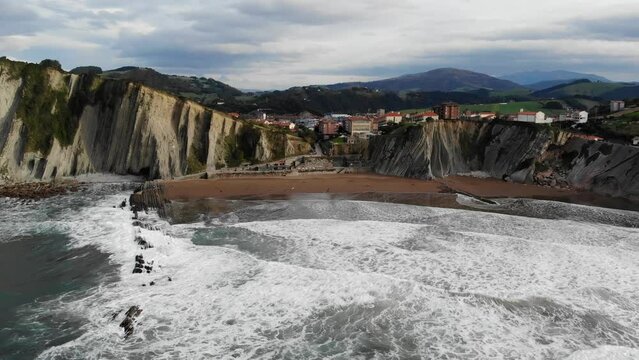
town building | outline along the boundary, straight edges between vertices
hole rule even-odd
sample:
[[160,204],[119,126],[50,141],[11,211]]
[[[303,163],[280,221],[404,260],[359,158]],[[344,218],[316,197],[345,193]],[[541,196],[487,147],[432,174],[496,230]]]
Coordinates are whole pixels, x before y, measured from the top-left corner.
[[342,114],[335,113],[326,115],[335,120],[342,121],[351,116],[348,114]]
[[521,122],[536,123],[549,123],[553,121],[551,120],[546,119],[546,114],[540,111],[536,112],[530,112],[520,111],[517,115],[517,116],[516,120]]
[[319,121],[318,128],[319,133],[326,139],[327,139],[338,134],[340,126],[338,122],[329,118],[330,119],[323,119]]
[[635,136],[632,140],[632,144],[635,146],[639,146],[639,136]]
[[351,135],[372,134],[374,125],[376,122],[369,118],[361,116],[353,116],[345,120],[345,131]]
[[474,113],[468,112],[464,115],[468,118],[475,120],[479,120],[490,121],[496,119],[497,115],[493,112],[476,112]]
[[489,121],[494,120],[497,118],[497,114],[493,112],[480,112],[479,115],[479,119],[481,120],[485,120]]
[[319,123],[319,119],[315,118],[306,118],[302,119],[299,119],[294,122],[299,126],[302,126],[311,129],[315,128],[318,124]]
[[587,111],[582,111],[574,113],[576,116],[574,118],[576,123],[586,123],[588,122],[589,114]]
[[386,113],[384,116],[386,123],[401,123],[401,122],[403,118],[402,114],[398,112],[388,112],[390,113]]
[[568,112],[560,115],[558,121],[570,121],[583,124],[588,122],[589,114],[587,111],[570,111]]
[[610,112],[612,113],[624,110],[625,108],[625,102],[623,101],[617,100],[613,100],[611,101],[610,102]]
[[410,118],[413,121],[417,122],[422,121],[426,121],[430,119],[433,120],[439,120],[439,115],[436,113],[432,111],[428,111],[424,112],[411,115]]
[[437,112],[439,116],[439,119],[448,120],[455,120],[460,119],[461,112],[460,107],[457,103],[451,102],[447,102],[449,103],[444,103],[439,106],[435,108],[435,112]]

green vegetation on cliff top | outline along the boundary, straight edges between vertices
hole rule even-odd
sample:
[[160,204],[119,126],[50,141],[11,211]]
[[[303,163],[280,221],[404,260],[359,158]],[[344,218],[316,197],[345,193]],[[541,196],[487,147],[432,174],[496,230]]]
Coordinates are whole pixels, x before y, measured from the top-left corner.
[[287,131],[277,128],[266,128],[257,126],[253,124],[245,123],[239,130],[237,134],[233,134],[226,136],[224,140],[225,148],[225,162],[228,167],[236,167],[246,162],[255,163],[258,145],[263,135],[266,139],[266,142],[272,155],[267,161],[271,161],[285,158],[288,139]]
[[71,145],[78,123],[77,119],[73,114],[67,103],[67,89],[56,90],[50,86],[50,82],[47,63],[43,65],[36,64],[9,62],[3,62],[2,66],[9,70],[12,78],[22,78],[21,98],[17,110],[16,116],[23,121],[27,134],[26,151],[38,151],[46,155],[50,149],[54,138],[58,140],[62,146]]
[[606,130],[616,135],[626,137],[630,137],[639,136],[639,112],[636,112],[628,114],[616,119],[609,119],[602,122],[601,127]]

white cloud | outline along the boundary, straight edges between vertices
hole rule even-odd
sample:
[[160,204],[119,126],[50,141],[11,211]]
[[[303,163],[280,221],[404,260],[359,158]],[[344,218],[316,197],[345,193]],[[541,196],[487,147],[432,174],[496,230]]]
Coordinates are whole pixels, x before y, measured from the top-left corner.
[[428,70],[434,67],[453,66],[495,74],[519,70],[571,68],[569,70],[595,72],[622,80],[639,80],[639,64],[631,60],[639,58],[639,34],[633,20],[639,18],[639,3],[632,0],[612,0],[585,4],[583,0],[547,0],[527,1],[485,0],[394,0],[349,0],[302,1],[296,0],[218,0],[213,3],[196,0],[140,2],[120,0],[24,0],[22,9],[13,5],[13,11],[22,14],[22,25],[25,14],[39,17],[28,23],[47,23],[46,29],[26,28],[20,33],[0,36],[0,49],[7,55],[38,61],[37,56],[60,58],[67,67],[82,65],[79,61],[94,61],[105,68],[127,64],[157,67],[161,70],[195,74],[223,74],[234,86],[244,88],[284,88],[297,85],[368,79]]

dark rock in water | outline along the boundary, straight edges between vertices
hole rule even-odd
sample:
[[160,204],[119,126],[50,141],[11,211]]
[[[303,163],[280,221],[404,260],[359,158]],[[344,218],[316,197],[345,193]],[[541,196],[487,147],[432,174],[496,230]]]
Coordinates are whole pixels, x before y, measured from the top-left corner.
[[152,280],[149,285],[152,286],[156,285],[155,284],[154,280],[153,282]]
[[147,241],[143,238],[139,236],[138,235],[135,239],[136,243],[141,246],[142,249],[146,249],[153,248],[153,246]]
[[112,320],[115,320],[117,317],[122,311],[123,310],[120,310],[112,314]]
[[139,273],[143,273],[144,271],[144,266],[145,262],[142,255],[136,255],[135,259],[135,263],[133,272],[134,274]]
[[120,208],[125,208],[127,205],[126,199],[120,204]]
[[134,318],[140,315],[142,311],[143,310],[138,307],[140,306],[133,306],[124,314],[128,317],[132,317]]
[[172,278],[170,277],[168,277],[168,281],[172,281]]
[[142,226],[142,222],[138,220],[136,220],[132,222],[132,225],[136,227],[140,227]]
[[141,314],[142,310],[139,306],[131,306],[129,310],[125,314],[125,319],[121,322],[119,326],[123,328],[125,335],[125,339],[129,337],[133,333],[135,321],[137,317]]

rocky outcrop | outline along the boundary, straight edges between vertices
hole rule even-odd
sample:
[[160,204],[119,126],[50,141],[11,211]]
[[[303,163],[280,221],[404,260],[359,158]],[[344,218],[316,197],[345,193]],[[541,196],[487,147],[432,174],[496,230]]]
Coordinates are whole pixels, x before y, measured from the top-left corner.
[[[263,162],[310,151],[309,144],[289,135],[273,136],[272,131],[232,119],[225,114],[161,91],[127,81],[103,79],[94,74],[78,75],[65,73],[38,65],[19,63],[2,60],[0,64],[0,177],[12,180],[51,179],[56,177],[101,172],[144,175],[150,178],[171,178],[199,172],[212,171],[217,167],[238,165],[243,161]],[[244,143],[241,134],[251,127],[253,137],[251,143]]]
[[571,187],[616,196],[639,197],[639,148],[603,142],[587,141],[567,132],[531,124],[495,122],[449,121],[432,121],[419,126],[401,128],[391,134],[370,139],[368,157],[374,171],[382,174],[427,179],[479,172],[491,177],[526,183],[537,182],[546,185]]

